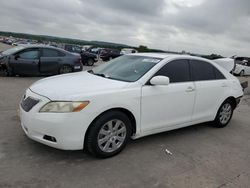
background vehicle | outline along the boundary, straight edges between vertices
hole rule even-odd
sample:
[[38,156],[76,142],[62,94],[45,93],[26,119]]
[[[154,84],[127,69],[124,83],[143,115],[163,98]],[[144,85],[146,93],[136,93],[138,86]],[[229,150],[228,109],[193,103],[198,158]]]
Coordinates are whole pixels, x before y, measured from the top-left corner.
[[225,127],[229,122],[238,103],[243,94],[242,88],[238,79],[214,62],[200,58],[189,56],[149,53],[140,53],[142,54],[125,55],[103,64],[87,72],[48,78],[35,83],[26,91],[25,96],[22,100],[20,110],[21,124],[25,133],[32,139],[55,148],[70,150],[86,149],[92,154],[99,157],[110,157],[120,152],[125,146],[130,137],[135,138],[188,126],[199,123],[212,121],[214,126],[220,128]]
[[65,46],[64,44],[64,49],[70,52],[80,54],[81,56],[82,62],[84,65],[93,66],[95,62],[99,61],[98,60],[97,55],[93,53],[85,51],[84,52],[80,46],[72,45],[70,45],[66,44]]
[[250,75],[250,61],[247,60],[243,58],[244,59],[240,58],[237,58],[236,61],[236,65],[235,69],[233,73],[237,75],[243,76],[248,75]]
[[32,45],[27,46],[20,46],[9,49],[5,51],[0,54],[0,59],[1,69],[5,70],[7,75],[11,76],[16,75],[47,75],[60,74],[72,72],[81,71],[82,67],[81,59],[80,55],[73,54],[61,49],[53,47],[48,46]]
[[228,72],[233,73],[234,70],[236,65],[235,60],[236,59],[230,58],[220,58],[216,59],[211,61],[213,61],[221,66],[227,70]]
[[107,49],[102,49],[100,53],[100,57],[103,61],[107,61],[115,58],[120,56],[121,55],[119,50],[113,49],[109,49],[105,48]]
[[95,62],[99,61],[98,60],[97,55],[86,51],[83,51],[79,54],[81,55],[82,63],[85,65],[89,66],[93,66]]
[[132,48],[125,48],[121,49],[121,50],[120,54],[123,55],[134,53],[138,53],[138,51]]
[[79,55],[82,51],[82,48],[80,46],[69,44],[65,44],[64,46],[63,44],[63,49],[69,52],[74,53],[79,53]]

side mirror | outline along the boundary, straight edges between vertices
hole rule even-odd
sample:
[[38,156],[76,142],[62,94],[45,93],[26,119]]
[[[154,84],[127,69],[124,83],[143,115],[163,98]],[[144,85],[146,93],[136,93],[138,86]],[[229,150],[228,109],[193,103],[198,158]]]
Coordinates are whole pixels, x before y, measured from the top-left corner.
[[150,80],[150,83],[153,85],[169,85],[170,82],[169,77],[163,76],[156,76],[154,77]]

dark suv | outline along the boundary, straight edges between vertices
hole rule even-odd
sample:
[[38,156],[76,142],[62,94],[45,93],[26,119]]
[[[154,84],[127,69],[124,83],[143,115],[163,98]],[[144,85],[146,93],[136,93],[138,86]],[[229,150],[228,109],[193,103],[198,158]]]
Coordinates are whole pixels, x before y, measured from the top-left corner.
[[100,57],[103,61],[107,61],[115,58],[120,56],[121,55],[119,50],[115,49],[102,49],[100,53]]
[[82,51],[82,48],[80,46],[68,44],[65,44],[64,47],[64,49],[70,52],[80,54],[82,59],[82,62],[84,65],[93,66],[95,62],[97,62],[98,59],[96,54],[88,52]]

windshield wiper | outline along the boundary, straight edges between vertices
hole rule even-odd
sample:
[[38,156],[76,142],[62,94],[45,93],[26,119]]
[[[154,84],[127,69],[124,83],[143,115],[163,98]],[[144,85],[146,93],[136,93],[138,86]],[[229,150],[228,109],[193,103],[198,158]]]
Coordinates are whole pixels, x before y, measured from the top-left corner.
[[100,73],[96,73],[92,70],[88,70],[90,71],[86,71],[92,74],[106,78],[107,78],[109,77],[104,74]]

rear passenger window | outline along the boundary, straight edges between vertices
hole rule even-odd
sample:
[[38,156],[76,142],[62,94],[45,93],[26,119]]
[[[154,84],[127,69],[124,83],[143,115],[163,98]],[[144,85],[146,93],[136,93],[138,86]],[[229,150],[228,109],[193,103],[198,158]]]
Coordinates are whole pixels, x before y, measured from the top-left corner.
[[225,77],[218,69],[214,67],[214,70],[216,79],[225,79]]
[[191,67],[193,79],[196,81],[210,80],[214,80],[216,77],[215,78],[214,67],[212,65],[206,62],[197,60],[191,60]]
[[225,79],[224,75],[215,67],[211,64],[207,62],[203,61],[195,60],[191,60],[191,67],[193,80],[196,81],[214,80],[221,79]]
[[190,81],[190,73],[189,64],[188,60],[175,60],[168,63],[164,66],[157,72],[155,76],[160,76],[158,75],[165,76],[169,77],[170,81],[170,83],[172,83],[185,82]]
[[43,55],[41,56],[46,57],[58,57],[59,55],[58,51],[53,49],[43,49]]

